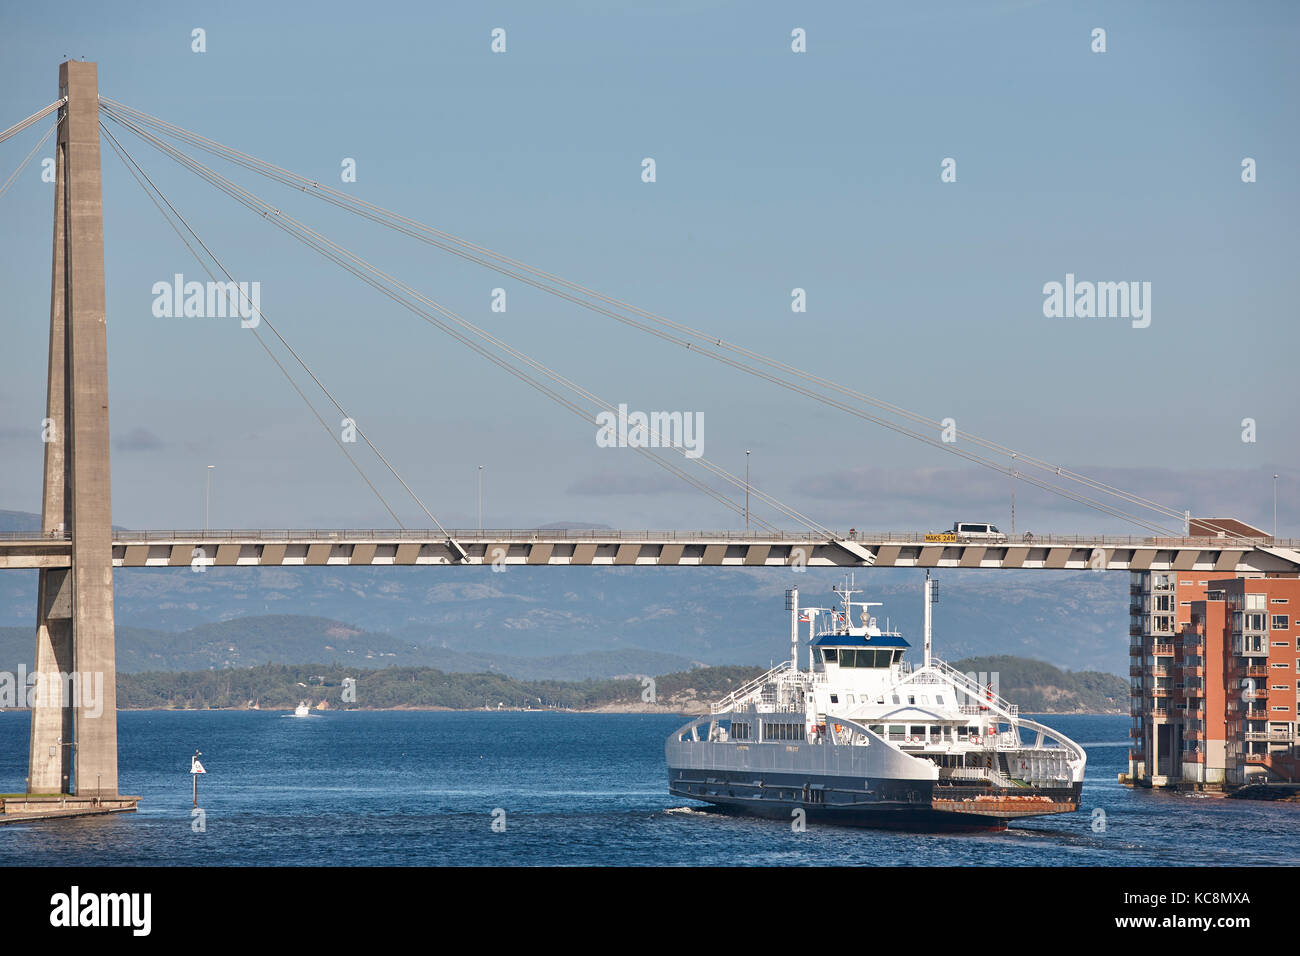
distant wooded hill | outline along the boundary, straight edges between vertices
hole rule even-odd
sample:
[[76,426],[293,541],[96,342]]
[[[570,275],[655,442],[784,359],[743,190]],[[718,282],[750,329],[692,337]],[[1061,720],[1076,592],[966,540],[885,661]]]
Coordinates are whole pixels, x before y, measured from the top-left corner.
[[[763,671],[753,667],[707,667],[655,677],[653,707],[646,702],[648,682],[637,678],[575,681],[523,680],[500,674],[454,674],[431,668],[393,667],[377,670],[313,664],[304,666],[266,665],[249,668],[172,673],[152,672],[118,675],[118,702],[122,708],[147,709],[183,708],[190,709],[260,707],[264,709],[292,709],[299,701],[326,702],[331,709],[443,708],[454,709],[508,708],[619,709],[697,712]],[[1026,713],[1127,712],[1127,682],[1113,675],[1065,672],[1040,662],[1007,656],[956,661],[956,668],[977,674],[981,682],[995,680],[998,691]],[[355,702],[344,700],[344,678],[355,679]]]

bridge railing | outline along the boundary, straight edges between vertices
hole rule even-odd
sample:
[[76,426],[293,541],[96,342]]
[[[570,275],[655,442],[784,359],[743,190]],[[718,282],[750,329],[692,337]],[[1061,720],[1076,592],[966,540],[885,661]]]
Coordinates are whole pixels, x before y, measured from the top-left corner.
[[[828,543],[827,536],[805,531],[754,532],[723,530],[706,531],[664,530],[562,529],[450,529],[446,534],[430,529],[210,529],[136,530],[114,529],[114,542],[237,541],[348,542],[372,540],[432,542],[451,537],[462,542],[520,542],[549,541],[602,542],[715,542],[759,544],[770,543]],[[835,537],[868,545],[986,546],[995,548],[1030,547],[1205,549],[1270,547],[1300,548],[1300,538],[1158,537],[1095,535],[1038,535],[998,542],[974,541],[926,541],[926,532],[843,532]],[[0,541],[28,542],[70,540],[70,533],[43,535],[37,531],[17,532],[0,532]]]

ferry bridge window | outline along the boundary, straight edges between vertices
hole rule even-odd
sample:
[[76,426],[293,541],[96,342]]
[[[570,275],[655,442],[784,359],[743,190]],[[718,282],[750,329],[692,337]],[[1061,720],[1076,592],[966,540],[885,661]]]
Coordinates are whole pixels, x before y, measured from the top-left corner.
[[828,648],[822,651],[823,659],[824,663],[837,663],[837,650]]
[[902,739],[905,735],[905,726],[901,725],[889,725],[889,733],[890,739],[895,740]]
[[909,735],[915,737],[924,737],[926,730],[926,726],[911,725],[913,726],[909,726]]
[[830,701],[833,705],[838,703],[838,694],[830,694]]
[[896,705],[901,703],[900,696],[896,694],[892,696],[892,703]]

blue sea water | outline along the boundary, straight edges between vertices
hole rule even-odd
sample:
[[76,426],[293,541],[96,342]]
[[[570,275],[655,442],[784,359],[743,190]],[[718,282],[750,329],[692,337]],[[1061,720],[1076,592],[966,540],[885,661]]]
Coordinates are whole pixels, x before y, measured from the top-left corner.
[[[1052,716],[1043,720],[1086,746],[1089,757],[1082,812],[1021,822],[1004,833],[912,834],[813,824],[800,833],[784,822],[725,815],[668,794],[662,742],[685,719],[676,716],[484,712],[337,712],[295,720],[273,712],[123,712],[119,718],[121,790],[144,797],[137,814],[0,826],[0,865],[205,865],[1010,865],[1130,866],[1271,865],[1300,863],[1300,806],[1130,790],[1115,779],[1126,767],[1128,717]],[[0,713],[0,793],[23,790],[28,734],[27,713]],[[209,773],[200,779],[200,804],[206,815],[204,833],[192,828],[189,757],[198,748]],[[1093,831],[1094,807],[1105,811],[1105,830]],[[494,811],[504,811],[505,832],[493,831]]]

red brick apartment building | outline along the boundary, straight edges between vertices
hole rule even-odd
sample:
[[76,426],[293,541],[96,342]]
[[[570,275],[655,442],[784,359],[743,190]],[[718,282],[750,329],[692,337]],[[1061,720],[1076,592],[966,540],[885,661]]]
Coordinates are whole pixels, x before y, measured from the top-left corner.
[[1300,677],[1300,577],[1216,577],[1214,572],[1132,572],[1130,586],[1130,663],[1132,738],[1127,782],[1156,787],[1229,788],[1255,782],[1300,779],[1300,757],[1297,753],[1297,688]]

